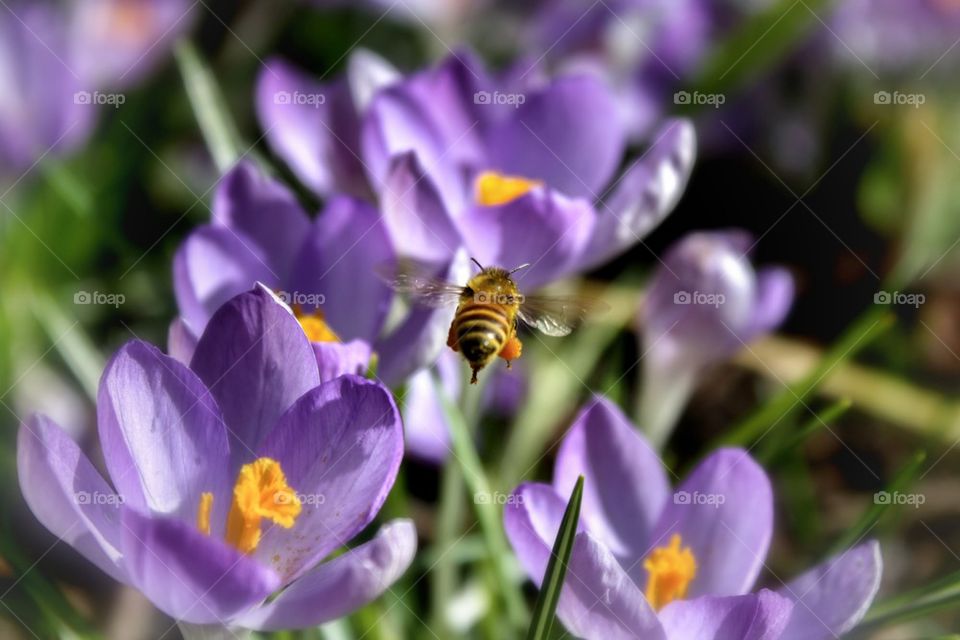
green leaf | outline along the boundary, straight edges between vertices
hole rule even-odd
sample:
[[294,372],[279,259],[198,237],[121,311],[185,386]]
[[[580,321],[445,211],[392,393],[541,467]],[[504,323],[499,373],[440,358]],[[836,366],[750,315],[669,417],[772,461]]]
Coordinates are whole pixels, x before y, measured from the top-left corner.
[[836,420],[848,411],[853,404],[848,398],[842,398],[829,406],[823,411],[810,417],[808,421],[800,426],[795,432],[784,439],[770,438],[766,440],[767,444],[756,457],[766,467],[772,466],[797,447],[801,445],[812,434]]
[[566,508],[551,554],[544,577],[527,636],[527,640],[547,640],[555,617],[555,612],[559,599],[573,548],[582,500],[584,479],[581,475],[576,483]]

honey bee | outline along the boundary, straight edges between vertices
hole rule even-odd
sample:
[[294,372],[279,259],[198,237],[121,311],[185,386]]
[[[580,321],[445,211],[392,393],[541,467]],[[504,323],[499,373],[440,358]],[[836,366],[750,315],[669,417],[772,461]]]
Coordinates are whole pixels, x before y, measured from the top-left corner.
[[517,335],[517,325],[522,323],[550,336],[566,336],[590,312],[602,310],[605,305],[598,301],[583,297],[527,296],[521,294],[512,274],[531,266],[527,263],[510,270],[499,267],[484,267],[476,259],[470,259],[480,270],[464,286],[436,279],[407,265],[407,269],[395,276],[391,284],[396,291],[410,297],[415,304],[433,307],[441,307],[456,304],[457,308],[448,333],[447,345],[465,358],[472,370],[471,384],[476,384],[478,372],[499,357],[505,360],[509,369],[511,362],[521,356],[523,346]]

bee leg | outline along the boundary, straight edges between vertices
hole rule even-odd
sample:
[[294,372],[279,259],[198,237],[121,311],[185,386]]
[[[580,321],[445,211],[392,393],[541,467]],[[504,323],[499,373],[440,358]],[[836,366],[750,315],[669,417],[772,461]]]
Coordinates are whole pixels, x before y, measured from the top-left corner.
[[480,369],[478,368],[472,368],[472,376],[470,380],[470,384],[477,384],[477,376]]
[[521,357],[522,351],[522,343],[514,334],[505,344],[499,353],[499,357],[504,359],[507,363],[507,369],[511,368],[512,361]]

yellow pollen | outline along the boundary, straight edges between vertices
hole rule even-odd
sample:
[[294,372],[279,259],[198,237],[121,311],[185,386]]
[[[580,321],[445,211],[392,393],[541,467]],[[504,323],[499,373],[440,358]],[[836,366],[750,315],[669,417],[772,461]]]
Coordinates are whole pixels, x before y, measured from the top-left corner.
[[210,535],[211,530],[210,519],[213,503],[213,494],[209,492],[203,492],[201,496],[200,502],[198,507],[197,522],[198,529],[205,535]]
[[541,181],[527,179],[522,177],[505,175],[494,171],[485,171],[478,176],[475,183],[477,203],[484,206],[494,206],[506,204],[526,194],[534,188],[542,186]]
[[[243,466],[239,473],[234,487],[232,504],[227,521],[226,541],[244,553],[252,553],[257,547],[261,538],[261,520],[265,518],[284,528],[291,528],[301,511],[301,503],[293,489],[287,484],[285,476],[278,462],[269,458],[263,457]],[[206,535],[210,534],[210,519],[213,503],[213,493],[206,492],[201,495],[197,518],[198,529]]]
[[681,547],[681,535],[672,534],[669,545],[655,548],[644,561],[644,567],[649,573],[645,594],[647,600],[654,609],[658,610],[673,601],[684,597],[690,584],[696,575],[697,565],[690,547]]
[[325,317],[322,311],[318,310],[311,313],[304,313],[298,305],[294,309],[294,313],[310,342],[341,342],[339,337],[325,321]]

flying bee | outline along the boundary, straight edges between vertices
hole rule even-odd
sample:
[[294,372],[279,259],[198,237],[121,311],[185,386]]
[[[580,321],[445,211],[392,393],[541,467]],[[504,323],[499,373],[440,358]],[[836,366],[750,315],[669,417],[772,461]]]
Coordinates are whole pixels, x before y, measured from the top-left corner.
[[471,385],[477,383],[477,373],[499,357],[505,360],[509,369],[511,362],[521,356],[522,344],[517,335],[517,325],[521,323],[550,336],[564,336],[569,334],[588,312],[599,310],[606,305],[593,299],[571,296],[526,296],[521,293],[512,275],[530,265],[524,264],[510,270],[499,267],[483,267],[477,260],[470,258],[480,271],[463,286],[439,280],[413,269],[402,270],[391,282],[397,292],[407,295],[416,304],[433,307],[441,307],[456,304],[456,311],[448,333],[447,345],[455,352],[461,353],[472,369]]

